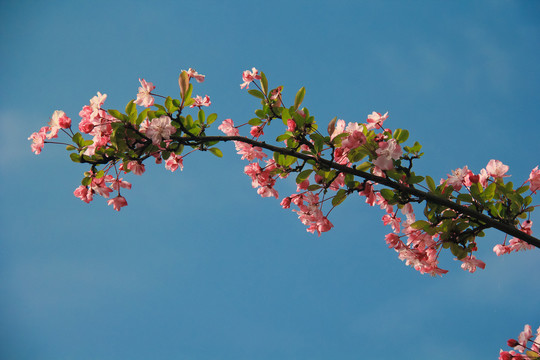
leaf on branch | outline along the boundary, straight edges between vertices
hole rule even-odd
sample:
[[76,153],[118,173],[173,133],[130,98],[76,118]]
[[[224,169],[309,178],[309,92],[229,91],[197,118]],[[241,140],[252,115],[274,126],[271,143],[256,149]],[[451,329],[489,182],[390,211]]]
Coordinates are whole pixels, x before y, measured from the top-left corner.
[[253,96],[258,98],[264,100],[265,98],[264,94],[260,91],[256,89],[250,89],[252,90],[248,90],[248,93]]
[[339,189],[337,193],[332,200],[332,204],[334,207],[339,205],[340,204],[346,199],[347,195],[347,191],[343,189]]
[[302,102],[305,94],[305,89],[303,86],[297,93],[295,97],[294,107],[296,111],[298,109]]
[[222,151],[218,148],[210,148],[209,151],[216,156],[221,158],[222,156],[223,158],[223,154]]

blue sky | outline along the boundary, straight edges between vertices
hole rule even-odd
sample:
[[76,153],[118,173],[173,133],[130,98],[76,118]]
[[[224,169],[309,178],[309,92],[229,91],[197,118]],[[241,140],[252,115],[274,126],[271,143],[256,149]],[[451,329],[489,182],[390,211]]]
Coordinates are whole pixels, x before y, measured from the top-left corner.
[[[383,211],[369,207],[360,199],[349,199],[331,214],[335,229],[319,237],[307,233],[294,213],[280,208],[278,200],[260,198],[242,172],[244,165],[230,145],[223,145],[223,160],[204,153],[186,158],[184,172],[171,173],[160,166],[149,166],[144,177],[127,176],[134,188],[125,195],[130,205],[117,213],[100,198],[87,206],[72,195],[86,169],[71,162],[62,147],[46,146],[41,156],[32,155],[27,137],[46,123],[54,110],[62,109],[77,122],[79,111],[97,91],[108,94],[107,107],[121,108],[136,95],[139,77],[153,82],[161,95],[178,94],[178,71],[192,67],[208,77],[194,92],[211,96],[213,112],[240,123],[250,119],[258,102],[240,89],[242,71],[254,66],[266,73],[272,86],[283,85],[290,99],[302,85],[307,89],[304,103],[322,126],[335,116],[350,121],[363,121],[371,111],[389,112],[388,127],[405,128],[424,146],[425,154],[417,170],[438,179],[464,164],[476,172],[494,158],[508,164],[515,183],[521,183],[539,162],[540,104],[540,5],[531,1],[376,1],[286,1],[166,1],[154,2],[132,1],[1,1],[0,6],[1,33],[0,150],[0,353],[4,359],[345,359],[493,359],[509,337],[516,337],[526,323],[539,327],[538,287],[534,279],[540,268],[539,250],[498,258],[490,249],[505,237],[493,230],[481,241],[478,255],[488,266],[472,275],[459,269],[459,264],[444,254],[440,263],[450,271],[444,278],[428,278],[405,266],[384,243]],[[279,190],[286,195],[294,186],[286,182]]]

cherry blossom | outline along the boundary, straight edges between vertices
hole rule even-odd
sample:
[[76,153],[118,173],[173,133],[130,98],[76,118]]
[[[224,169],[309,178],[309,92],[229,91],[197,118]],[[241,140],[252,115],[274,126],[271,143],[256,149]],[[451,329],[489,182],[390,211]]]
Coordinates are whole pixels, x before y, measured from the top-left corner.
[[86,187],[81,185],[74,191],[74,195],[86,203],[92,202],[93,198],[93,192]]
[[172,134],[176,132],[176,128],[171,124],[171,120],[167,115],[162,115],[161,117],[153,119],[146,130],[146,135],[152,139],[153,144],[159,145],[163,139],[168,140]]
[[151,94],[152,90],[156,88],[151,82],[147,82],[143,79],[139,79],[141,86],[138,91],[137,98],[134,102],[136,104],[140,106],[149,107],[153,105],[154,103],[154,98]]
[[121,210],[121,208],[128,205],[126,200],[123,196],[119,195],[118,196],[114,198],[107,201],[108,206],[109,205],[113,205],[114,210],[119,211]]
[[486,167],[486,170],[490,177],[499,178],[510,176],[508,175],[504,175],[509,169],[508,165],[504,165],[501,161],[492,159],[492,161],[491,159]]
[[225,119],[222,123],[218,128],[218,130],[222,131],[224,133],[228,136],[237,136],[239,135],[239,131],[238,129],[234,127],[234,122],[230,119]]
[[173,172],[180,168],[180,170],[183,170],[183,157],[175,154],[171,154],[165,163],[165,168]]
[[44,126],[37,132],[32,133],[28,140],[32,140],[31,149],[36,155],[40,154],[44,146],[44,142],[46,138],[47,134],[46,134],[49,130],[50,129],[48,126]]
[[372,114],[368,115],[366,122],[367,122],[367,129],[382,128],[384,122],[388,117],[388,112],[387,112],[383,115],[377,112],[373,111]]
[[473,273],[475,272],[477,267],[480,267],[481,269],[485,269],[485,264],[483,261],[479,260],[473,255],[470,255],[460,260],[464,263],[461,264],[461,268],[470,272]]
[[372,163],[382,170],[390,170],[394,168],[393,161],[399,159],[402,153],[402,149],[395,139],[391,139],[387,142],[379,142],[379,149],[375,150],[378,156]]
[[258,80],[262,78],[259,74],[258,70],[254,67],[253,66],[252,71],[246,70],[245,70],[242,75],[243,82],[240,86],[242,90],[245,86],[247,90],[248,88],[249,90],[249,84],[255,80]]
[[538,166],[536,166],[531,172],[527,181],[528,182],[530,183],[530,191],[534,193],[539,189],[540,189],[540,171]]
[[[187,75],[188,73],[189,78],[195,78],[198,83],[200,83],[204,82],[205,78],[205,75],[198,74],[194,69],[190,68],[187,71]],[[184,71],[183,69],[182,71]]]
[[459,168],[451,171],[451,174],[448,174],[447,185],[452,186],[454,190],[459,191],[462,187],[462,186],[465,182],[466,177],[469,175],[470,171],[469,171],[467,166],[462,167],[464,168]]
[[137,161],[129,161],[126,168],[136,175],[141,175],[145,172],[145,168],[144,164],[140,163]]
[[194,100],[194,103],[189,107],[191,108],[195,107],[199,107],[199,108],[203,106],[207,107],[211,105],[211,102],[209,97],[207,94],[203,99],[201,96],[197,95],[193,100]]

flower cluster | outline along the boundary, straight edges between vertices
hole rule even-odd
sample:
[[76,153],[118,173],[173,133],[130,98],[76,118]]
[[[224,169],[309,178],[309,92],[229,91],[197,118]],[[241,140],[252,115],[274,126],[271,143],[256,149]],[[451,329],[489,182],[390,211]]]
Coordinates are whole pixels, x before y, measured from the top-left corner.
[[501,348],[499,355],[499,360],[536,360],[540,358],[540,326],[536,331],[535,338],[533,341],[533,333],[530,325],[525,325],[524,330],[519,335],[517,340],[513,339],[509,339],[507,342],[508,346],[513,348],[515,350],[507,351],[503,351]]
[[[509,167],[498,160],[492,160],[476,174],[466,166],[454,170],[436,185],[432,178],[417,175],[413,170],[413,163],[422,156],[421,145],[416,141],[412,147],[404,145],[409,136],[408,130],[387,128],[388,113],[370,112],[363,122],[348,122],[335,118],[328,124],[328,134],[323,134],[307,108],[300,108],[305,92],[303,87],[296,93],[293,106],[285,107],[281,85],[270,90],[265,74],[254,68],[243,72],[241,89],[255,86],[248,93],[261,100],[261,108],[255,111],[256,117],[237,127],[231,118],[223,120],[217,129],[227,136],[206,136],[206,130],[217,118],[217,114],[206,115],[203,109],[212,105],[209,96],[192,96],[193,88],[192,79],[203,83],[205,76],[190,68],[181,72],[178,80],[181,98],[175,99],[154,93],[156,86],[142,78],[135,98],[128,103],[124,112],[103,109],[107,96],[98,92],[80,112],[79,132],[73,132],[70,118],[60,109],[54,112],[48,125],[29,136],[32,151],[38,155],[46,143],[61,131],[71,138],[72,144],[66,144],[73,162],[90,164],[91,170],[86,172],[81,185],[74,192],[75,196],[88,204],[96,194],[107,199],[107,203],[117,211],[128,204],[120,189],[130,189],[132,185],[122,179],[121,175],[131,172],[138,176],[145,173],[145,160],[151,159],[173,172],[184,167],[184,157],[196,151],[208,151],[221,158],[221,150],[212,146],[221,141],[233,141],[238,154],[250,163],[243,168],[260,197],[278,197],[277,182],[296,174],[297,191],[281,199],[281,206],[296,213],[308,232],[320,235],[333,228],[328,215],[350,195],[359,194],[369,206],[379,206],[384,212],[381,222],[392,230],[385,238],[387,244],[405,264],[424,274],[441,275],[448,271],[439,267],[439,253],[447,248],[461,264],[461,268],[472,273],[486,265],[473,254],[478,250],[476,241],[490,225],[474,216],[475,212],[505,225],[514,224],[511,233],[518,229],[528,236],[532,234],[530,214],[534,209],[531,196],[540,188],[540,171],[537,166],[522,185],[516,189],[507,180]],[[497,255],[534,248],[518,236],[493,247]],[[277,119],[284,123],[275,142],[286,146],[277,147],[259,139],[265,136],[265,131]],[[412,204],[425,202],[424,219],[418,220]],[[251,138],[240,136],[239,128],[249,124]],[[196,117],[182,113],[190,109],[198,111]],[[156,103],[156,96],[165,99],[163,105]],[[83,134],[91,135],[91,139],[85,141]],[[183,153],[184,148],[192,148],[188,153]],[[446,200],[445,206],[437,199]],[[265,150],[274,152],[271,157]],[[139,112],[137,105],[145,109]]]

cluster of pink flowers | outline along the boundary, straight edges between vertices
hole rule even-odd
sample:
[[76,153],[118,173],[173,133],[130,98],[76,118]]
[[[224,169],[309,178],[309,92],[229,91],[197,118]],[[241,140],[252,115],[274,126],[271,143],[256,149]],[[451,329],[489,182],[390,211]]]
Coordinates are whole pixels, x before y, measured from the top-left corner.
[[31,149],[36,154],[40,154],[44,146],[46,139],[58,138],[58,133],[60,129],[69,129],[71,126],[71,120],[64,112],[60,110],[56,110],[53,114],[48,125],[43,127],[37,132],[32,133],[28,140],[32,140]]
[[261,79],[261,75],[260,77],[259,72],[254,66],[251,71],[247,70],[243,71],[242,78],[244,82],[239,86],[243,89],[245,86],[248,90],[249,88],[249,84],[254,81],[257,80]]
[[[530,325],[525,325],[523,331],[519,335],[517,340],[513,339],[509,339],[507,343],[508,346],[514,348],[514,350],[508,351],[503,351],[501,348],[499,355],[499,360],[529,360],[538,359],[540,356],[540,326],[536,331],[536,336],[533,341],[533,334],[532,329]],[[529,340],[531,343],[530,348],[528,344]]]
[[106,147],[110,142],[110,136],[112,135],[113,129],[111,125],[114,122],[118,122],[120,121],[106,112],[102,107],[108,95],[99,93],[90,100],[90,105],[86,105],[79,113],[81,120],[78,127],[80,131],[93,136],[93,143],[89,146],[87,148],[84,154],[90,156],[94,155],[96,150],[102,147]]

